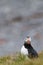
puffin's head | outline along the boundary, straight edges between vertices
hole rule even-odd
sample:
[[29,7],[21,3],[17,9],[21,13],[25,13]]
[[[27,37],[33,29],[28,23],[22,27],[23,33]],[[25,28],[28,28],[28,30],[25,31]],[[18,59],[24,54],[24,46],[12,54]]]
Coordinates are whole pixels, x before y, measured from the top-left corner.
[[31,37],[27,36],[27,39],[26,37],[25,41],[27,44],[31,44]]

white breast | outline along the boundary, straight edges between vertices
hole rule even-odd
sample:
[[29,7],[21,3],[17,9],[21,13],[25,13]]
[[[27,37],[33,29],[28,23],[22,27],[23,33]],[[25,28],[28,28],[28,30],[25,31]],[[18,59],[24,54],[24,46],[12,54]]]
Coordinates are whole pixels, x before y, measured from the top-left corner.
[[21,49],[21,54],[28,55],[28,51],[23,45]]

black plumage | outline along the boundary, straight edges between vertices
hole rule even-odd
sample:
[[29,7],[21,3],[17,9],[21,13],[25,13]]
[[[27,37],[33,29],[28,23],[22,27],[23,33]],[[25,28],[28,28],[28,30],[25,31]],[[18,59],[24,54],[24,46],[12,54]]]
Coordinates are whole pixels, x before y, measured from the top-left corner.
[[24,44],[25,47],[28,51],[28,56],[31,57],[38,57],[38,53],[36,51],[32,46],[31,43],[29,45],[26,41]]

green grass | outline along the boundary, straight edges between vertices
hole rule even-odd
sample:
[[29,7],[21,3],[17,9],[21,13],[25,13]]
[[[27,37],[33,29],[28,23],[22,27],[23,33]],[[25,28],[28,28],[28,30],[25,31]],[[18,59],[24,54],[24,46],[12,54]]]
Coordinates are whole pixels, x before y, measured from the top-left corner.
[[33,58],[31,59],[26,56],[20,54],[12,55],[1,57],[0,58],[0,65],[43,65],[43,53],[40,53],[38,58]]

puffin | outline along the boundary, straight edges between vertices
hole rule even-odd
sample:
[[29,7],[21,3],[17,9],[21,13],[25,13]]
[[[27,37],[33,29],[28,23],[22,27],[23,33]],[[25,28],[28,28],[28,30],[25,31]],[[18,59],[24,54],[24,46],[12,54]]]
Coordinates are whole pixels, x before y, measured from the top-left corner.
[[21,54],[25,55],[31,58],[32,58],[36,57],[37,59],[38,55],[38,54],[31,44],[31,37],[27,36],[22,47],[21,48]]

